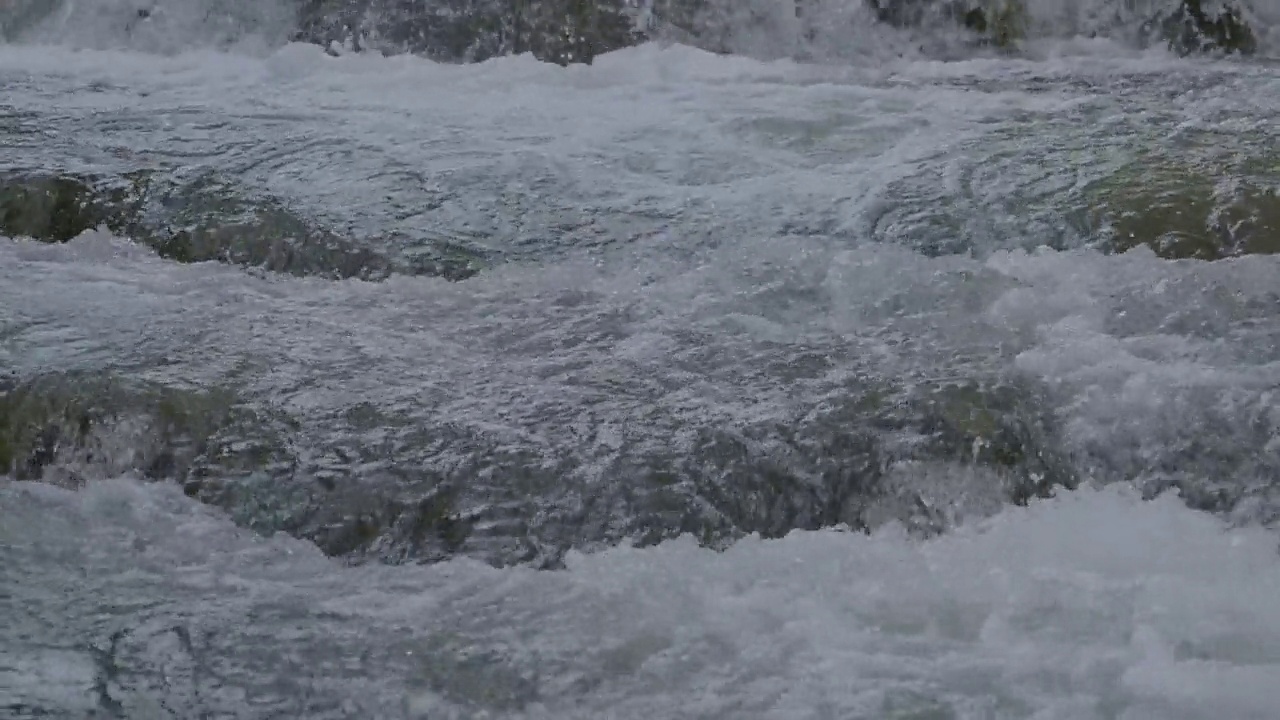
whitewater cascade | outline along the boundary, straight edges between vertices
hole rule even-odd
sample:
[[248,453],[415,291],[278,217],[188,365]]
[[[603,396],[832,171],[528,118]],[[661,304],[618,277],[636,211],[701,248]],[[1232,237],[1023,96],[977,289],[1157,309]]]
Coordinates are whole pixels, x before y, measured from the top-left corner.
[[[438,59],[480,60],[497,55],[530,51],[549,59],[572,62],[649,39],[684,41],[709,49],[763,58],[791,57],[828,62],[865,61],[910,56],[953,58],[975,53],[985,46],[1035,45],[1037,41],[1103,37],[1132,47],[1174,42],[1183,50],[1222,46],[1272,53],[1276,46],[1274,29],[1280,21],[1280,2],[1272,0],[1120,0],[594,0],[174,0],[11,0],[0,15],[0,35],[8,39],[171,53],[197,47],[272,48],[290,38],[390,52],[411,51]],[[1246,43],[1230,34],[1216,37],[1214,24],[1225,17],[1249,36]]]
[[0,717],[621,720],[1274,720],[1280,665],[1280,84],[1275,63],[1275,2],[1206,3],[1111,0],[996,2],[534,1],[9,0],[0,4],[0,626]]

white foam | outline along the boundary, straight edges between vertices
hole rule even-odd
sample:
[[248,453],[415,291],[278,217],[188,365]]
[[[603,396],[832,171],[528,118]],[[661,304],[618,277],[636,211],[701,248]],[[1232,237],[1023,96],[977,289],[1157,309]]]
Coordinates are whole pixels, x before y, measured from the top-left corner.
[[[27,373],[110,366],[150,367],[150,377],[199,385],[227,383],[309,419],[366,401],[554,444],[581,427],[600,428],[601,451],[653,439],[627,420],[659,406],[686,426],[787,420],[846,390],[843,379],[861,374],[905,382],[1011,364],[1061,391],[1070,449],[1151,458],[1206,434],[1239,457],[1280,453],[1234,431],[1280,424],[1268,392],[1280,383],[1275,338],[1276,258],[1170,264],[1142,251],[1114,257],[1079,251],[928,258],[902,247],[863,245],[867,215],[893,201],[899,179],[940,176],[949,199],[978,188],[966,218],[992,221],[1032,166],[1074,173],[1092,159],[1027,153],[1063,137],[1101,156],[1134,151],[1091,117],[1164,117],[1208,128],[1270,122],[1276,101],[1262,69],[1173,60],[1164,54],[897,64],[876,72],[720,57],[686,48],[649,46],[607,55],[590,68],[562,69],[521,57],[456,68],[410,58],[332,57],[296,44],[259,59],[201,50],[164,59],[136,53],[0,46],[0,74],[14,84],[4,102],[43,119],[39,151],[69,163],[107,147],[133,153],[218,151],[218,168],[309,209],[339,207],[375,227],[505,230],[476,198],[562,201],[575,220],[646,214],[667,219],[614,249],[498,268],[463,284],[403,276],[381,284],[257,276],[217,264],[182,266],[99,231],[58,247],[0,239],[0,365]],[[0,587],[18,589],[20,620],[1,625],[0,687],[69,713],[92,704],[100,654],[120,629],[115,696],[132,711],[149,699],[243,715],[246,697],[288,717],[304,695],[352,705],[351,715],[570,717],[783,717],[1270,718],[1280,647],[1275,539],[1258,530],[1231,531],[1169,497],[1145,504],[1120,490],[1082,491],[920,545],[889,529],[871,538],[829,531],[742,543],[719,556],[687,542],[571,558],[567,573],[496,570],[460,560],[433,568],[340,568],[291,539],[255,540],[171,488],[109,480],[80,495],[6,482],[0,489]],[[827,374],[790,384],[763,370],[819,352],[833,365]],[[459,189],[440,215],[396,220],[386,208],[426,206],[436,183]],[[939,498],[974,479],[929,468]],[[1208,86],[1186,104],[1159,94],[1186,81]],[[1083,82],[1030,93],[1020,84],[1040,75]],[[1143,74],[1110,96],[1105,83]],[[389,166],[417,174],[385,179]]]
[[[1280,703],[1280,567],[1275,536],[1256,530],[1225,530],[1216,518],[1188,510],[1173,496],[1144,503],[1124,489],[1080,490],[920,544],[891,527],[869,537],[836,531],[794,533],[779,541],[744,540],[720,555],[682,539],[653,548],[570,556],[567,571],[496,570],[460,560],[432,567],[342,569],[295,540],[256,540],[169,488],[109,480],[77,495],[13,482],[0,485],[0,564],[8,585],[33,604],[0,631],[25,663],[0,672],[19,699],[75,708],[82,659],[30,651],[31,643],[64,646],[98,642],[116,626],[133,628],[120,645],[116,699],[133,708],[132,692],[227,713],[241,707],[225,693],[205,686],[204,704],[191,700],[202,680],[178,675],[164,688],[148,678],[189,661],[164,649],[165,626],[184,625],[202,646],[201,663],[215,663],[253,695],[257,683],[244,670],[307,653],[313,702],[339,697],[358,710],[398,708],[390,717],[451,717],[436,712],[537,718],[652,717],[758,718],[949,717],[1263,719]],[[91,602],[120,608],[105,627],[78,608]],[[35,617],[61,617],[56,633],[30,635]],[[285,694],[277,708],[301,701]],[[355,675],[339,669],[357,661]]]
[[203,48],[219,48],[258,55],[281,44],[296,23],[296,7],[285,0],[39,0],[30,4],[23,0],[11,0],[19,3],[12,9],[0,7],[0,14],[13,11],[18,16],[12,28],[0,23],[10,37],[25,43],[47,44],[86,49],[124,49],[172,54]]
[[[11,40],[84,48],[136,50],[172,54],[210,46],[259,56],[283,45],[296,23],[296,5],[280,0],[11,0],[12,6],[0,11],[0,30]],[[923,28],[904,30],[876,22],[863,0],[722,0],[706,4],[700,11],[697,36],[707,46],[761,59],[791,57],[836,64],[875,65],[929,57],[955,59],[992,56],[991,50],[982,48],[951,19],[935,18]],[[1098,54],[1109,56],[1129,54],[1142,45],[1143,24],[1176,8],[1177,0],[1025,0],[1028,37],[1021,48],[1031,57],[1060,54]],[[1264,53],[1275,52],[1280,3],[1273,0],[1247,0],[1245,15]],[[652,15],[653,1],[637,2],[640,15]]]

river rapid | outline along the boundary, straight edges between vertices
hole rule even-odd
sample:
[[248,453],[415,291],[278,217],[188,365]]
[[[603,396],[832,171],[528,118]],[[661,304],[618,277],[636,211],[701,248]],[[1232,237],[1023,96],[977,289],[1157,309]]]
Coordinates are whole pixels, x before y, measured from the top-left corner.
[[[288,14],[264,3],[213,29],[194,0],[138,21],[171,24],[119,33],[130,3],[64,4],[62,20],[0,50],[0,176],[63,176],[124,193],[137,221],[78,230],[64,243],[0,236],[0,457],[11,464],[0,490],[0,718],[777,718],[1120,720],[1271,719],[1280,703],[1280,338],[1280,71],[1271,59],[1188,58],[1080,36],[1031,39],[1021,55],[976,50],[965,60],[906,53],[887,36],[825,59],[720,54],[653,42],[564,68],[517,55],[464,66],[286,42]],[[233,243],[204,259],[172,249],[211,223],[233,228]],[[290,239],[305,226],[332,252]],[[244,246],[267,236],[276,244],[263,256]],[[360,267],[315,271],[338,255]]]

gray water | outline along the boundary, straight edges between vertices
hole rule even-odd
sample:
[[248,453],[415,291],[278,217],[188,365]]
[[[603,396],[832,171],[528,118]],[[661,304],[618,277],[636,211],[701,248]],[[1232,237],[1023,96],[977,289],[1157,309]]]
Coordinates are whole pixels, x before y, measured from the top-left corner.
[[[56,437],[0,485],[0,683],[0,715],[77,717],[1268,718],[1280,697],[1280,567],[1273,527],[1280,514],[1280,268],[1266,199],[1280,181],[1275,146],[1278,76],[1266,60],[1183,59],[1102,39],[1040,38],[1021,56],[941,62],[870,50],[821,64],[714,54],[651,44],[564,69],[519,57],[460,67],[283,45],[272,23],[229,51],[111,42],[113,26],[71,2],[60,33],[0,47],[4,168],[121,179],[143,170],[183,188],[211,176],[377,252],[404,258],[446,242],[479,262],[479,275],[461,282],[403,273],[381,282],[288,276],[220,262],[179,263],[110,230],[91,230],[64,244],[0,240],[0,390],[33,398],[11,422],[87,422],[86,438]],[[1179,248],[1207,241],[1237,249],[1210,263]]]

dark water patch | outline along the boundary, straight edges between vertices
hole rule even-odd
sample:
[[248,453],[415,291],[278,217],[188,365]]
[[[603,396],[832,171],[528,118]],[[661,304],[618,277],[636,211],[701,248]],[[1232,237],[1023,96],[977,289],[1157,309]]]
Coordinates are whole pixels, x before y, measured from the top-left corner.
[[0,469],[20,480],[41,480],[78,487],[90,476],[110,476],[134,470],[152,479],[177,479],[185,476],[197,458],[207,451],[216,434],[234,422],[233,399],[225,393],[189,391],[128,381],[105,373],[50,375],[0,386]]
[[300,10],[296,39],[327,46],[392,53],[410,52],[449,62],[478,62],[497,56],[529,52],[541,60],[562,64],[589,63],[601,53],[654,39],[679,41],[716,52],[808,58],[849,54],[838,45],[858,45],[858,36],[875,34],[879,25],[900,33],[903,49],[954,55],[957,49],[946,38],[958,35],[971,52],[986,46],[1013,53],[1031,33],[1085,32],[1139,45],[1164,44],[1177,53],[1255,53],[1258,45],[1249,14],[1233,3],[1208,8],[1199,0],[1183,0],[1171,10],[1144,11],[1131,5],[1117,9],[1110,21],[1086,23],[1086,27],[1052,28],[1045,18],[1036,18],[1022,0],[863,0],[860,4],[804,0],[781,4],[730,2],[719,0],[650,0],[638,3],[610,0],[306,0]]
[[902,385],[860,378],[813,407],[765,421],[720,421],[650,413],[625,436],[611,437],[608,427],[590,428],[579,435],[517,439],[493,430],[363,403],[331,416],[295,418],[244,403],[228,392],[184,390],[102,373],[53,375],[7,383],[0,395],[0,462],[11,476],[72,487],[127,472],[181,485],[187,495],[226,511],[237,524],[265,535],[285,531],[349,562],[438,562],[461,554],[498,566],[560,567],[567,550],[597,550],[618,544],[651,545],[688,534],[707,547],[724,548],[753,532],[765,538],[836,526],[864,532],[895,520],[922,537],[945,532],[959,522],[1077,486],[1085,479],[1134,482],[1152,495],[1174,487],[1190,506],[1222,515],[1280,506],[1280,458],[1273,447],[1277,418],[1265,398],[1184,396],[1167,409],[1188,419],[1183,426],[1163,417],[1146,423],[1118,416],[1105,433],[1083,440],[1065,435],[1050,392],[1024,380],[999,377],[935,380]]
[[995,2],[977,2],[965,0],[945,0],[938,2],[927,0],[864,0],[864,5],[871,10],[878,21],[899,28],[914,28],[943,23],[962,27],[976,35],[981,44],[988,44],[1001,48],[1011,48],[1026,35],[1028,18],[1026,9],[1022,0],[999,0]]
[[1106,36],[1140,45],[1164,44],[1178,53],[1254,53],[1265,30],[1245,2],[1210,3],[1188,0],[1157,10],[1142,4],[1116,2],[1110,13],[1079,11],[1076,23],[1034,16],[1023,0],[804,0],[780,3],[713,0],[301,0],[297,2],[178,2],[147,4],[117,3],[105,8],[54,0],[10,0],[0,14],[0,39],[50,41],[90,47],[124,47],[168,54],[195,47],[277,46],[287,37],[324,46],[391,53],[409,52],[445,62],[478,62],[497,56],[525,53],[556,64],[589,63],[600,54],[655,39],[681,41],[714,51],[804,58],[848,55],[863,38],[887,31],[900,34],[902,50],[957,56],[952,36],[962,36],[960,56],[986,46],[1013,52],[1028,36],[1083,33]]
[[653,418],[626,438],[611,438],[606,427],[572,439],[519,442],[480,428],[408,416],[363,405],[305,427],[289,440],[293,461],[267,473],[231,472],[215,451],[187,479],[188,495],[227,509],[242,524],[266,532],[281,530],[316,542],[326,553],[355,561],[432,562],[462,553],[497,565],[524,564],[556,568],[568,549],[599,549],[620,543],[648,545],[688,533],[709,547],[725,547],[748,533],[777,538],[791,531],[843,525],[865,531],[895,518],[928,535],[948,529],[954,516],[932,489],[901,482],[893,468],[926,460],[957,469],[978,468],[984,476],[982,492],[998,502],[1022,502],[1077,483],[1053,449],[1055,431],[1034,389],[1020,385],[959,383],[907,391],[864,382],[831,407],[780,422],[715,424]]
[[1206,160],[1174,157],[1163,153],[1147,155],[1085,191],[1094,198],[1091,222],[1101,231],[1103,248],[1120,252],[1144,244],[1164,258],[1215,260],[1244,254],[1274,254],[1280,252],[1280,200],[1275,183],[1280,176],[1280,157],[1269,153],[1240,162],[1230,159]]
[[1172,12],[1159,12],[1148,21],[1146,27],[1163,39],[1170,49],[1182,55],[1197,53],[1234,53],[1251,56],[1258,50],[1258,44],[1255,32],[1246,19],[1242,4],[1234,2],[1210,2],[1208,8],[1203,0],[1182,0]]
[[[868,234],[876,240],[906,245],[930,257],[958,254],[985,255],[993,250],[1047,247],[1057,250],[1087,247],[1115,254],[1139,247],[1149,248],[1162,258],[1211,260],[1280,253],[1280,159],[1270,148],[1274,141],[1270,132],[1213,130],[1184,131],[1157,144],[1146,129],[1123,122],[1113,132],[1127,144],[1112,155],[1065,127],[1061,137],[1032,146],[1021,143],[1022,131],[1001,130],[974,142],[983,145],[988,157],[981,165],[962,162],[891,183],[882,202],[867,214]],[[1036,119],[1036,125],[1089,123],[1087,115],[1079,118]],[[1095,156],[1091,165],[1064,173],[1060,168],[1080,166],[1080,156]],[[1018,177],[1011,192],[1009,174]]]
[[325,46],[348,44],[352,49],[396,53],[411,52],[442,61],[478,62],[501,55],[531,53],[538,59],[563,65],[591,62],[601,53],[633,45],[644,39],[637,31],[627,2],[620,0],[444,0],[426,3],[414,0],[308,0],[302,4],[297,38]]
[[987,470],[985,492],[1000,502],[1018,502],[1076,482],[1053,453],[1051,431],[1037,415],[1037,400],[1020,388],[957,384],[897,394],[868,385],[853,388],[839,405],[787,423],[653,427],[646,443],[626,443],[601,456],[595,438],[582,438],[582,444],[518,445],[480,429],[420,420],[360,404],[320,425],[252,409],[228,393],[182,390],[101,373],[51,375],[14,383],[0,397],[0,462],[18,480],[40,480],[70,487],[126,472],[180,484],[188,496],[225,510],[240,525],[266,535],[282,531],[315,543],[327,554],[352,561],[437,562],[462,553],[496,565],[558,566],[568,549],[594,550],[625,542],[643,546],[690,533],[706,546],[722,548],[749,533],[778,538],[791,531],[844,525],[862,531],[896,519],[927,535],[946,530],[952,520],[933,488],[889,479],[895,466],[925,460]]
[[46,175],[25,176],[7,175],[0,186],[0,231],[7,235],[28,237],[51,242],[66,242],[86,231],[105,224],[112,213],[111,205],[128,202],[122,195],[102,198],[88,182],[75,178]]
[[207,174],[190,181],[174,181],[149,171],[138,171],[119,176],[102,177],[34,171],[0,172],[0,234],[29,237],[48,242],[67,242],[84,232],[103,227],[154,248],[163,257],[180,262],[220,261],[294,275],[379,280],[393,274],[430,275],[459,281],[479,272],[481,257],[455,242],[417,244],[412,255],[404,253],[394,255],[344,237],[319,223],[305,219],[274,198],[247,193],[214,175]]

